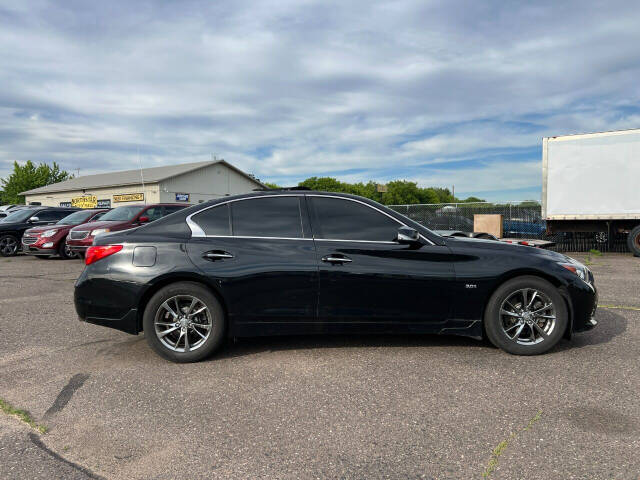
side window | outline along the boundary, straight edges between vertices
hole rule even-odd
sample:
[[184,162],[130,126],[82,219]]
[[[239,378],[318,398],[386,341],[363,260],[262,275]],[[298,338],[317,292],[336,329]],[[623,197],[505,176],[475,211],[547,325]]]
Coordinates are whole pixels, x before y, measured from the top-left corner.
[[203,230],[206,235],[220,235],[227,236],[231,235],[231,225],[230,221],[229,208],[228,204],[224,204],[217,207],[210,208],[193,216],[193,221]]
[[183,209],[185,207],[177,205],[173,206],[165,206],[164,209],[164,216],[171,214]]
[[46,222],[57,221],[63,218],[73,212],[67,211],[44,210],[36,213],[35,216],[37,216],[40,221]]
[[374,209],[360,203],[344,199],[327,197],[308,197],[311,201],[316,214],[315,218],[318,225],[314,227],[314,238],[328,239],[347,240],[394,241],[397,237],[397,233],[400,223]]
[[303,238],[299,197],[295,196],[277,196],[237,201],[231,204],[233,235],[238,236]]
[[90,221],[96,221],[102,217],[106,212],[100,212],[91,218]]
[[158,207],[154,207],[148,208],[143,214],[142,212],[141,216],[146,216],[149,218],[149,222],[152,222],[162,217],[162,207],[160,206],[156,206]]

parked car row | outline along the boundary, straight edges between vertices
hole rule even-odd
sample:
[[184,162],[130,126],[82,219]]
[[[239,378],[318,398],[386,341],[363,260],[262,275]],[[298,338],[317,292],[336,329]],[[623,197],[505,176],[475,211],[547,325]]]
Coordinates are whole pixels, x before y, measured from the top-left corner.
[[26,254],[42,258],[58,257],[67,259],[84,254],[97,235],[132,228],[151,222],[188,206],[187,204],[136,204],[107,209],[84,209],[61,207],[23,206],[19,208],[6,208],[7,216],[0,219],[0,255],[5,257],[17,255],[21,250]]

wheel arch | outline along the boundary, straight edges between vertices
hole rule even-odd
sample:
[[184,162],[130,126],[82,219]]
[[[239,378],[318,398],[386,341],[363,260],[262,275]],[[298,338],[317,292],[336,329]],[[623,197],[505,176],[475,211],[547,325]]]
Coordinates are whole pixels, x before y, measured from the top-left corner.
[[508,281],[523,276],[534,276],[548,281],[557,288],[564,301],[567,308],[568,316],[568,322],[563,337],[569,339],[571,338],[573,319],[573,306],[566,287],[566,283],[560,279],[546,272],[536,269],[524,268],[522,269],[517,269],[506,272],[496,279],[495,283],[489,291],[483,303],[482,310],[482,334],[486,339],[485,320],[486,312],[489,300],[498,288]]
[[137,329],[138,333],[143,331],[143,318],[145,309],[152,296],[161,289],[170,284],[181,282],[188,282],[197,283],[207,288],[216,297],[220,304],[228,322],[229,316],[227,305],[224,297],[218,287],[206,277],[192,272],[176,272],[170,274],[164,275],[154,279],[147,289],[141,295],[137,305]]

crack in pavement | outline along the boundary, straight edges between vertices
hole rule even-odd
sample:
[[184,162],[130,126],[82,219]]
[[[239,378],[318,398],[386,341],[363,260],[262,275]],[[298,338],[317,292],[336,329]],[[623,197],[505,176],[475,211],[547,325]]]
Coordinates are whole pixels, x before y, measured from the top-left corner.
[[105,480],[105,478],[96,474],[87,468],[66,459],[57,453],[46,446],[42,441],[37,434],[33,433],[29,433],[29,437],[33,444],[48,454],[53,458],[58,461],[63,463],[85,474],[89,478],[95,480]]
[[80,373],[71,377],[71,378],[67,384],[60,392],[51,406],[44,414],[43,418],[47,419],[59,412],[66,406],[74,394],[84,383],[89,377],[89,375],[84,373]]
[[539,410],[534,417],[529,420],[527,426],[518,431],[511,433],[509,437],[501,442],[495,447],[485,470],[482,474],[482,478],[489,478],[498,466],[499,457],[502,455],[511,441],[515,439],[520,433],[530,430],[533,426],[541,417],[543,412]]

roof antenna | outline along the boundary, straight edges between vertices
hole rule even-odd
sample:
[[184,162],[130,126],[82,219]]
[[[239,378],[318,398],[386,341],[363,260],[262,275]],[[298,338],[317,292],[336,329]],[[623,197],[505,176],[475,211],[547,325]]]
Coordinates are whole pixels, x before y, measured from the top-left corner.
[[143,199],[145,206],[146,204],[145,186],[144,184],[143,171],[142,169],[140,155],[139,151],[139,147],[138,145],[137,150],[138,161],[140,173],[142,186],[143,194]]

